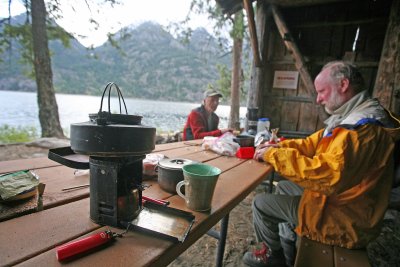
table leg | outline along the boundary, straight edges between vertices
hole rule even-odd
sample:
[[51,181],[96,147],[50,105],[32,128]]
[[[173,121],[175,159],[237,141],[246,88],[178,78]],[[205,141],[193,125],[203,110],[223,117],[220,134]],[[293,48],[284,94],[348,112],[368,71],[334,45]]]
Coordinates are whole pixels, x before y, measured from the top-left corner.
[[219,232],[213,229],[211,229],[206,233],[210,236],[215,238],[219,240],[217,250],[217,254],[216,265],[217,267],[221,267],[223,262],[224,251],[226,242],[227,233],[229,218],[229,213],[220,221],[221,225],[221,228]]
[[275,179],[275,171],[274,171],[270,174],[269,179],[269,193],[272,193],[273,191],[273,183]]

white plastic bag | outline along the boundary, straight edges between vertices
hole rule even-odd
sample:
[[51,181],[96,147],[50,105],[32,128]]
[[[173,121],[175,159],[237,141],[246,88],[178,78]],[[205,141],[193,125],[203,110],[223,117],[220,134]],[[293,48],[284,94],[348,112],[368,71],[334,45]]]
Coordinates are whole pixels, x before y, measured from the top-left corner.
[[162,154],[155,153],[151,154],[147,154],[145,159],[143,161],[143,175],[148,176],[155,176],[157,175],[156,168],[157,165],[160,160],[164,158],[164,155]]
[[256,147],[261,144],[270,140],[271,136],[271,133],[267,130],[263,130],[265,131],[262,131],[256,134],[255,139],[255,145]]
[[233,141],[234,135],[230,132],[226,132],[221,136],[217,138],[210,139],[209,137],[205,137],[203,140],[202,149],[205,150],[211,150],[221,155],[231,156],[235,156],[236,153],[239,148],[239,144]]

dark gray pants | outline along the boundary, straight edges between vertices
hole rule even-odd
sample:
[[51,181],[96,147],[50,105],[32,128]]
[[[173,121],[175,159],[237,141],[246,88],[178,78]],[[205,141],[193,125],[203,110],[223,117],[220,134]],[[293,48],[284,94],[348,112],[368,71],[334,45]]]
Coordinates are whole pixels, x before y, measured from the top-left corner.
[[287,180],[278,182],[276,190],[276,194],[270,194],[266,193],[257,195],[254,200],[252,205],[253,215],[253,222],[256,235],[258,242],[265,242],[273,251],[281,249],[280,235],[284,238],[292,240],[295,235],[293,231],[294,226],[298,224],[298,207],[303,189],[299,186]]

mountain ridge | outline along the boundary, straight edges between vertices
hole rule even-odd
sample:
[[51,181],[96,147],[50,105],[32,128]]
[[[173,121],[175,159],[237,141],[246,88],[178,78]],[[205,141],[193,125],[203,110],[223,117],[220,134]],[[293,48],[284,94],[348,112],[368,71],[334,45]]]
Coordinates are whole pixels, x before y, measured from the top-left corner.
[[[202,93],[209,83],[213,83],[219,78],[216,67],[217,64],[229,65],[230,57],[220,49],[218,42],[203,28],[199,28],[192,32],[191,42],[185,44],[173,36],[160,25],[154,22],[145,22],[133,28],[126,29],[115,34],[120,50],[107,43],[92,49],[87,49],[75,39],[70,39],[70,48],[65,48],[59,40],[49,40],[49,47],[52,54],[52,63],[54,87],[57,93],[64,93],[97,95],[101,94],[107,82],[115,82],[121,89],[125,96],[145,99],[196,102],[201,98]],[[25,91],[36,91],[35,81],[25,77],[22,73],[28,71],[27,67],[18,63],[20,52],[17,44],[15,44],[11,53],[3,53],[0,57],[4,60],[0,64],[0,90]]]

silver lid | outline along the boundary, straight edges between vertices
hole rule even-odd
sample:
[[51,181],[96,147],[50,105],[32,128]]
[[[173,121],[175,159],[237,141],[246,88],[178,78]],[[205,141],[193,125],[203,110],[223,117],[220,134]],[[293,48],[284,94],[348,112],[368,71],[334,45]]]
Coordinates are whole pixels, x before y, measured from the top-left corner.
[[175,158],[171,159],[163,159],[158,162],[159,166],[163,168],[174,169],[182,169],[183,166],[191,163],[195,163],[197,162],[192,160],[186,159],[178,158]]

